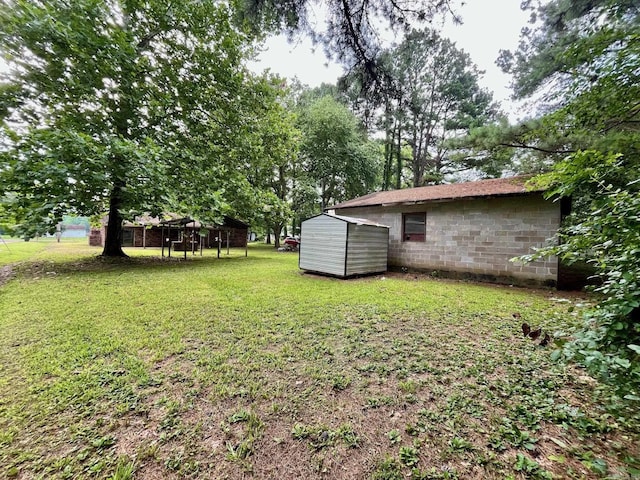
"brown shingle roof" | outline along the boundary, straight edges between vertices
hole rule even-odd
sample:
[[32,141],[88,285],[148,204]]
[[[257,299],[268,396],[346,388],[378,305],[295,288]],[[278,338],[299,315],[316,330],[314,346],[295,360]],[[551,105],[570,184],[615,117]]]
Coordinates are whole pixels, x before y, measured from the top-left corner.
[[514,177],[452,184],[429,186],[396,190],[376,192],[341,203],[332,207],[336,209],[357,207],[387,205],[423,203],[434,201],[450,200],[464,198],[521,195],[533,192],[544,191],[540,189],[530,189],[523,186],[531,176],[518,176]]

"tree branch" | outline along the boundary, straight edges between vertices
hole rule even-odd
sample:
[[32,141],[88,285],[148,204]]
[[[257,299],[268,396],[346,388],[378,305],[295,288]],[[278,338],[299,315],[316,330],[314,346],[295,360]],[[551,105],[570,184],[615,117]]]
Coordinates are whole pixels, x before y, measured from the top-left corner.
[[149,45],[153,39],[163,32],[163,30],[157,30],[147,34],[140,40],[136,46],[136,53],[139,54],[143,52]]
[[532,145],[528,145],[524,143],[512,143],[502,142],[497,144],[500,146],[515,148],[519,148],[537,151],[544,153],[553,154],[568,154],[578,152],[574,149],[566,149],[560,150],[546,149],[541,147],[537,147]]

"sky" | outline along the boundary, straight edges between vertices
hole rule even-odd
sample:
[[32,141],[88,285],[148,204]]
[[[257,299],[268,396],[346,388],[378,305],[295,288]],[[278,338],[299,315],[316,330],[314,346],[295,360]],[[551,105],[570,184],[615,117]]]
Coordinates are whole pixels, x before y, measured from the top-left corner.
[[[451,22],[446,22],[442,27],[442,35],[455,41],[458,47],[467,52],[478,67],[485,72],[479,83],[483,87],[493,92],[495,100],[500,101],[503,109],[513,122],[523,116],[522,106],[510,100],[511,91],[509,87],[510,77],[502,72],[495,62],[501,49],[513,49],[517,47],[521,30],[527,23],[530,14],[520,11],[520,0],[468,0],[466,5],[455,10],[462,16],[463,25],[455,25]],[[259,73],[266,69],[287,78],[297,77],[302,83],[312,87],[318,86],[322,83],[335,83],[342,72],[342,68],[325,57],[321,47],[314,48],[310,40],[304,37],[297,38],[290,44],[283,35],[269,38],[265,44],[265,49],[259,56],[257,61],[250,64],[251,69]]]

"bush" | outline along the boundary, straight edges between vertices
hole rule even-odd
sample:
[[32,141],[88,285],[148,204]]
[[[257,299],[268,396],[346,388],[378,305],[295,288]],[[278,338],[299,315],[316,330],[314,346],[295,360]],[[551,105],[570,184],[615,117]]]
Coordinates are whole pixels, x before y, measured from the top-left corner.
[[638,412],[640,404],[640,184],[638,180],[618,186],[610,180],[622,178],[626,168],[621,156],[591,152],[579,152],[557,165],[553,172],[537,179],[537,183],[545,182],[551,187],[547,195],[559,197],[589,191],[589,210],[570,216],[558,235],[558,243],[522,258],[527,261],[549,255],[556,255],[569,264],[584,260],[594,267],[601,284],[592,289],[602,295],[599,304],[585,312],[583,326],[554,356],[582,364],[590,374],[615,387],[616,394],[625,400],[633,412]]

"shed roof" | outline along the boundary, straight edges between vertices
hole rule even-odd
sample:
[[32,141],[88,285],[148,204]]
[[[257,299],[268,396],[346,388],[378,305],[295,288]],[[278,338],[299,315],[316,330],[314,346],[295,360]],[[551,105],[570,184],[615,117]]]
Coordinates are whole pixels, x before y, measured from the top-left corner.
[[488,197],[522,195],[543,191],[545,189],[537,188],[530,189],[524,186],[531,176],[516,176],[515,177],[485,180],[453,184],[438,185],[387,191],[376,192],[341,203],[332,207],[337,209],[370,206],[382,206],[402,204],[411,204],[479,197]]
[[358,225],[376,226],[377,227],[390,228],[389,226],[383,225],[373,221],[366,219],[352,217],[332,214],[326,213],[322,213],[308,219],[324,216],[335,218],[342,221]]

